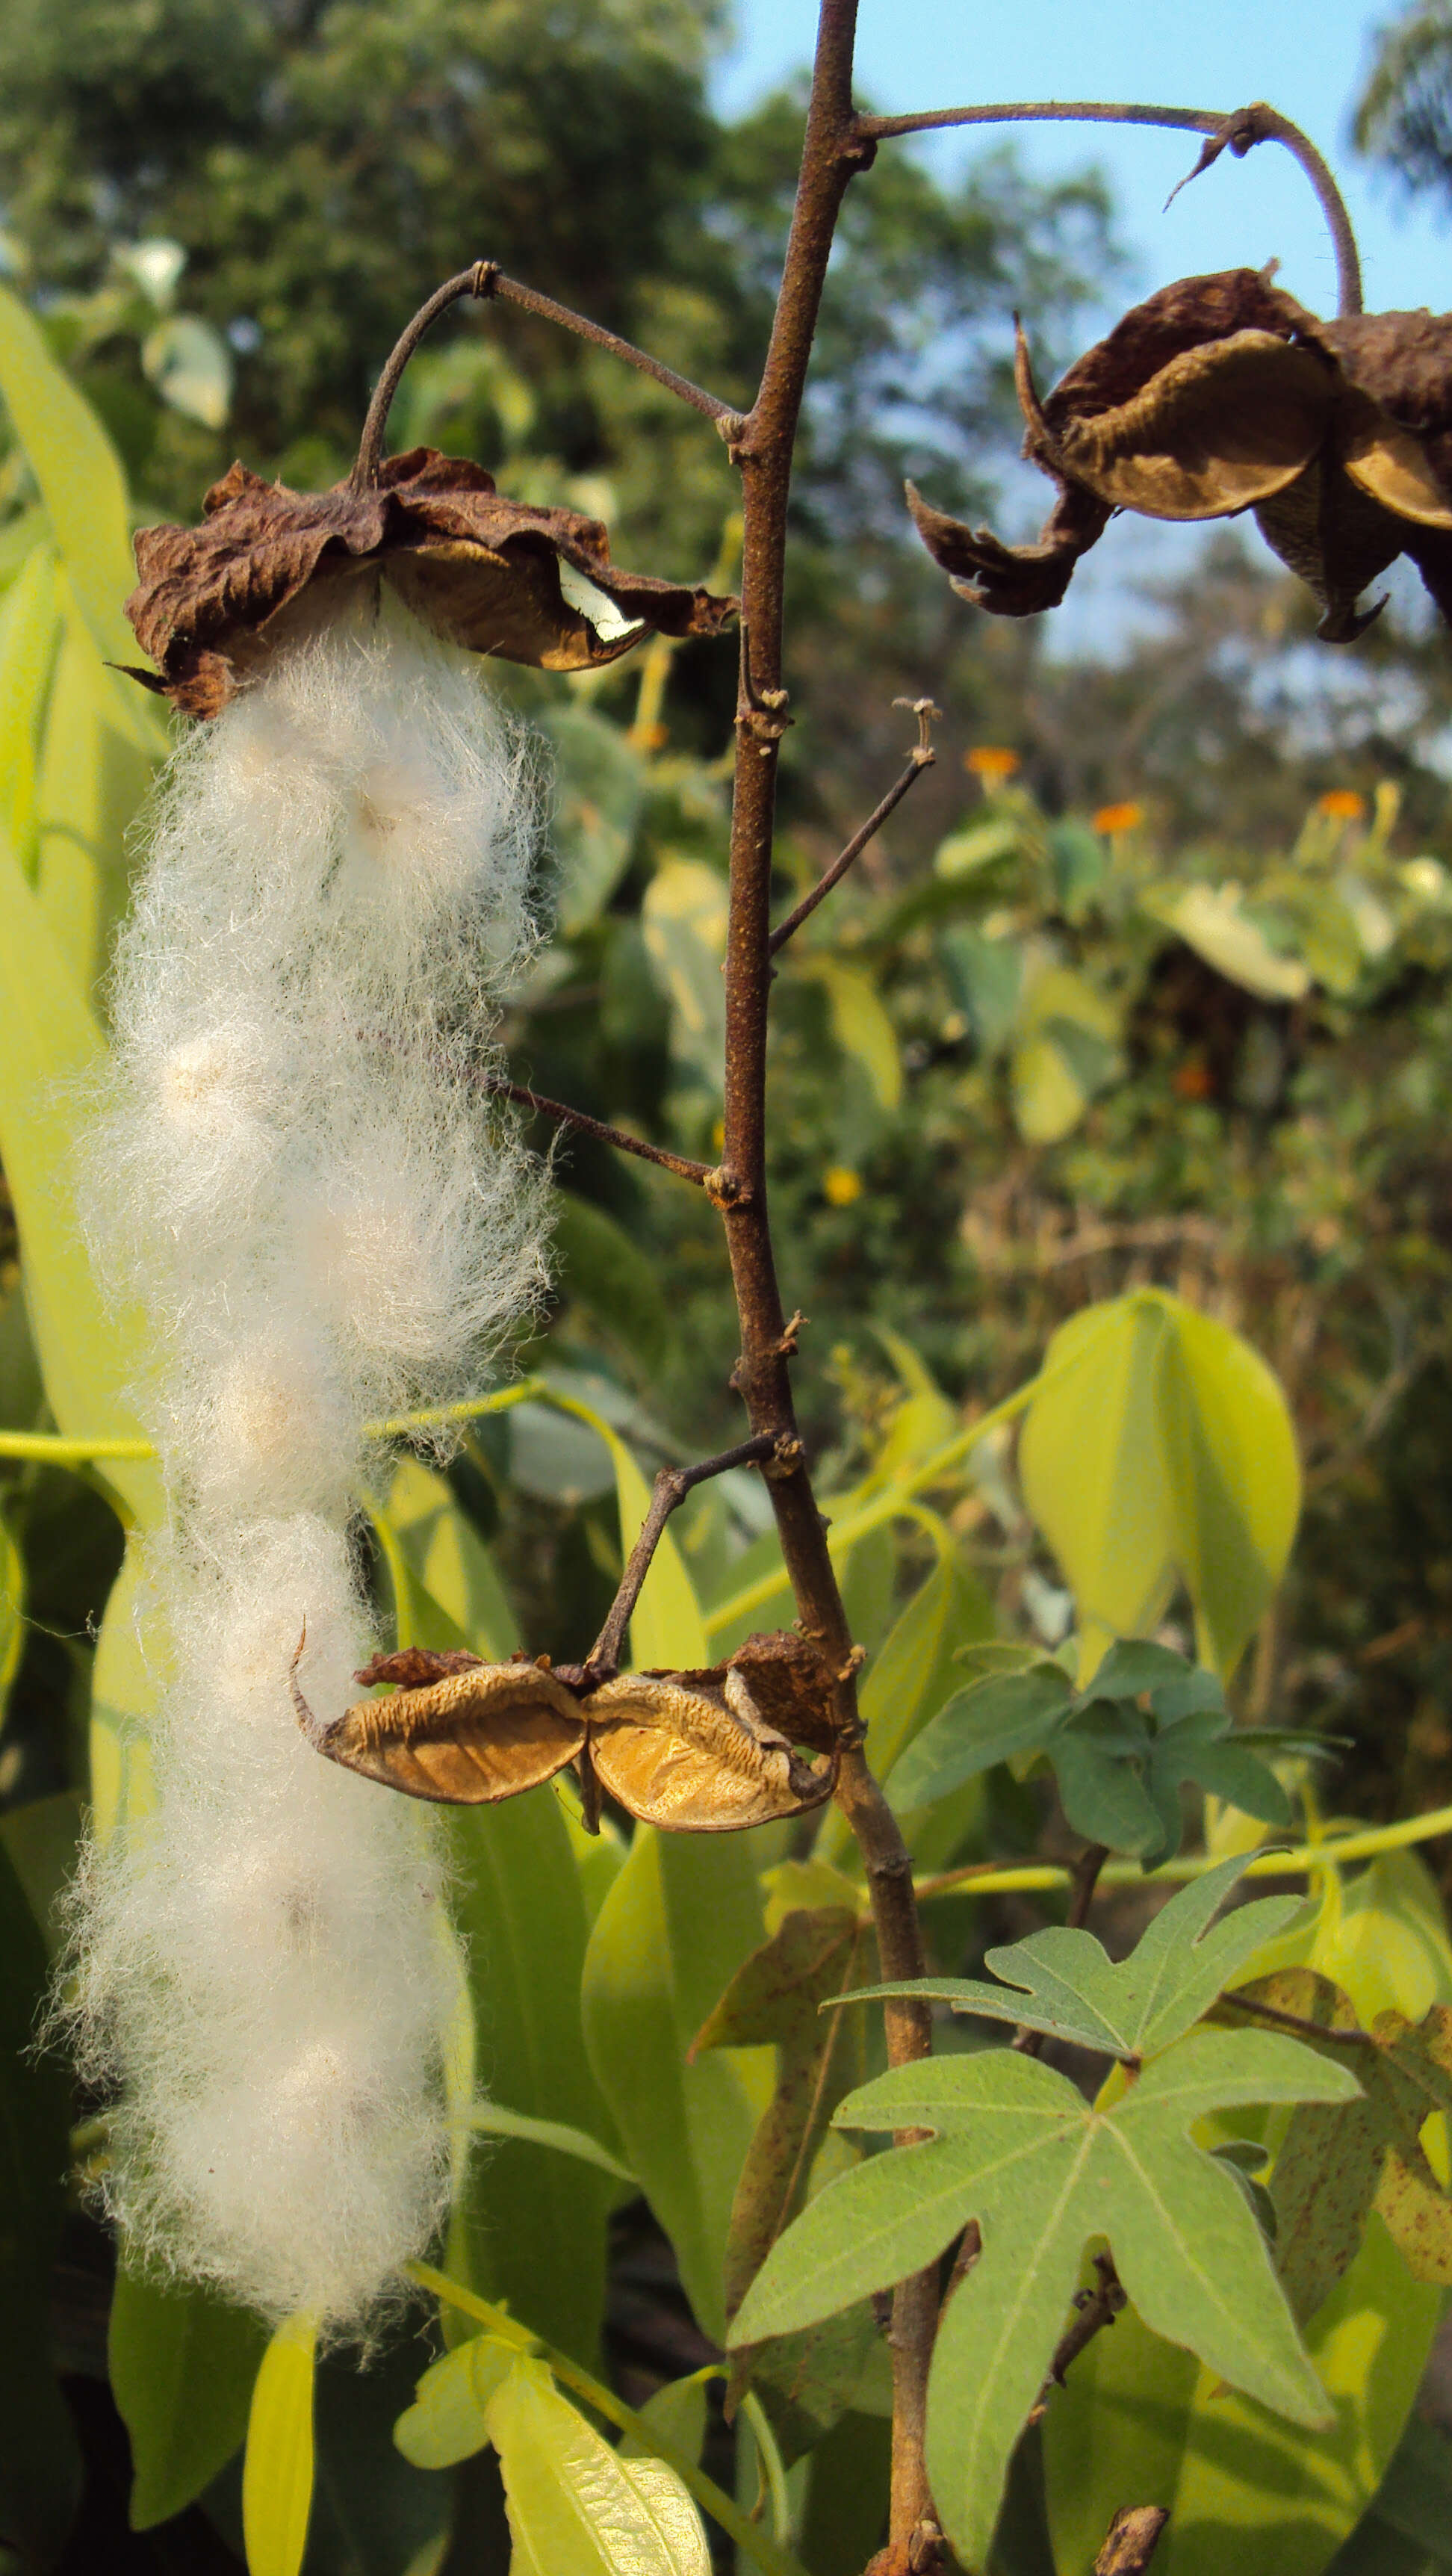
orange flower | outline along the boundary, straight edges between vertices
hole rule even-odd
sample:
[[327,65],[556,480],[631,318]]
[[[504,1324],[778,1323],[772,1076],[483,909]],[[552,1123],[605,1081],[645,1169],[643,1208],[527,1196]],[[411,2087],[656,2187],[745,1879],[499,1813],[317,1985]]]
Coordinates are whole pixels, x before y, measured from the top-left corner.
[[1328,817],[1345,820],[1360,820],[1365,812],[1365,800],[1357,791],[1346,789],[1335,789],[1324,792],[1317,800],[1317,810]]
[[1019,754],[1004,746],[975,746],[965,753],[963,765],[968,772],[979,777],[988,786],[1006,781],[1018,772],[1021,765]]
[[1213,1096],[1215,1087],[1210,1069],[1203,1061],[1191,1059],[1178,1066],[1172,1076],[1172,1088],[1179,1097],[1189,1100],[1204,1100]]
[[1092,818],[1092,827],[1098,833],[1108,836],[1136,829],[1143,820],[1143,807],[1134,800],[1107,804],[1097,810]]
[[848,1166],[832,1166],[824,1173],[822,1184],[824,1195],[833,1207],[845,1207],[853,1203],[862,1193],[864,1185],[860,1174]]

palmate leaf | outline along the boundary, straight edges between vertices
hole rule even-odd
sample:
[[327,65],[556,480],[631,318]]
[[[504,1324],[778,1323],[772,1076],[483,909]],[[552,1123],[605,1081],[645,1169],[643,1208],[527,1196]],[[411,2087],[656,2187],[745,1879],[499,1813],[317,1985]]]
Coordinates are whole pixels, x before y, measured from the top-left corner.
[[1107,2238],[1130,2301],[1152,2330],[1196,2353],[1226,2380],[1301,2424],[1327,2420],[1326,2396],[1304,2353],[1261,2235],[1235,2178],[1189,2138],[1190,2125],[1211,2113],[1254,2103],[1352,2100],[1357,2078],[1279,2034],[1197,2030],[1159,2058],[1108,2109],[1091,2108],[1062,2074],[1006,2049],[896,2067],[850,2097],[836,2116],[841,2127],[931,2129],[932,2139],[873,2158],[822,2191],[773,2250],[734,2323],[733,2343],[800,2328],[931,2263],[971,2220],[981,2228],[982,2253],[951,2299],[939,2334],[929,2384],[927,2470],[945,2529],[967,2568],[982,2567],[990,2547],[1012,2449],[1045,2378],[1077,2286],[1086,2243]]
[[908,1749],[891,1774],[888,1791],[895,1807],[906,1814],[944,1797],[999,1761],[1040,1753],[1053,1765],[1065,1818],[1086,1839],[1140,1857],[1148,1870],[1159,1866],[1179,1848],[1182,1832],[1181,1787],[1192,1783],[1270,1825],[1288,1824],[1291,1810],[1283,1786],[1261,1755],[1270,1750],[1324,1750],[1324,1740],[1257,1729],[1253,1743],[1233,1732],[1219,1677],[1152,1641],[1126,1638],[1112,1646],[1086,1688],[1076,1693],[1058,1661],[1042,1660],[1011,1670],[990,1670],[953,1695]]
[[1098,1940],[1087,1931],[1055,1926],[987,1953],[986,1965],[1006,1983],[929,1978],[864,1990],[844,2000],[860,2000],[867,1995],[914,1995],[950,2003],[954,2008],[1027,2027],[1127,2061],[1141,2060],[1169,2046],[1203,2015],[1243,1962],[1285,1926],[1300,1906],[1297,1897],[1266,1898],[1240,1908],[1209,1930],[1219,1904],[1248,1865],[1250,1855],[1237,1855],[1202,1873],[1174,1896],[1154,1918],[1129,1959],[1112,1963]]

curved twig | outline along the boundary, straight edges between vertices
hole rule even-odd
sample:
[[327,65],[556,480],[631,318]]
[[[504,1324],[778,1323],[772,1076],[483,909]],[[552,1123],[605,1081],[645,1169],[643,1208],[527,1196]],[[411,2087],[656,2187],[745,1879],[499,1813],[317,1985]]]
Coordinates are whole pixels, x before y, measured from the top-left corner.
[[432,324],[451,304],[466,297],[511,301],[631,364],[729,432],[740,423],[740,414],[648,353],[560,303],[504,275],[496,262],[480,260],[442,285],[415,314],[398,339],[384,367],[370,403],[350,481],[356,491],[377,486],[389,411],[408,361]]
[[769,956],[775,956],[840,881],[882,827],[926,767],[937,761],[930,739],[931,722],[942,712],[927,697],[913,701],[897,698],[893,705],[909,707],[918,717],[919,740],[910,753],[906,767],[878,806],[811,890],[771,934],[767,944]]
[[1359,256],[1349,213],[1328,164],[1304,132],[1263,101],[1229,113],[1125,102],[1031,101],[947,109],[897,116],[859,116],[855,128],[864,141],[872,142],[925,131],[973,125],[1047,121],[1125,124],[1197,132],[1208,138],[1191,179],[1209,166],[1227,146],[1240,158],[1259,141],[1277,141],[1290,151],[1311,182],[1331,234],[1338,271],[1338,311],[1344,316],[1362,311],[1362,286]]

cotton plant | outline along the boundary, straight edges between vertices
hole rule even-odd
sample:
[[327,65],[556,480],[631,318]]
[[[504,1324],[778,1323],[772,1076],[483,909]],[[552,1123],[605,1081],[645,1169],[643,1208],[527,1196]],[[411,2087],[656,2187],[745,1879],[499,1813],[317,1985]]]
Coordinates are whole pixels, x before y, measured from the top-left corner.
[[[454,489],[499,538],[513,511],[534,543],[519,561],[479,543],[461,585],[458,543],[446,546],[441,609],[420,518],[450,507],[448,460],[413,457],[426,500],[402,503],[393,464],[342,488],[371,549],[276,533],[285,502],[305,516],[336,498],[283,495],[234,469],[203,531],[143,531],[133,618],[191,724],[166,772],[114,978],[114,1055],[89,1154],[92,1249],[112,1294],[145,1309],[154,1361],[135,1399],[164,1466],[168,1516],[146,1550],[145,1579],[168,1670],[154,1732],[155,1806],[86,1854],[73,1900],[67,2007],[85,2074],[115,2095],[102,2189],[134,2252],[278,2321],[304,2312],[330,2335],[362,2330],[440,2226],[450,2147],[439,2039],[454,1992],[443,1871],[427,1813],[318,1758],[295,1720],[293,1690],[340,1708],[375,1640],[357,1540],[358,1494],[379,1462],[374,1424],[467,1395],[545,1284],[546,1184],[488,1083],[499,1000],[537,936],[531,894],[543,812],[534,746],[484,684],[480,649],[567,662],[608,659],[647,630],[575,561],[602,569],[603,534],[568,513],[514,510],[475,467],[454,469]],[[240,581],[235,532],[239,508],[271,518]],[[689,623],[694,596],[635,579],[646,600]]]

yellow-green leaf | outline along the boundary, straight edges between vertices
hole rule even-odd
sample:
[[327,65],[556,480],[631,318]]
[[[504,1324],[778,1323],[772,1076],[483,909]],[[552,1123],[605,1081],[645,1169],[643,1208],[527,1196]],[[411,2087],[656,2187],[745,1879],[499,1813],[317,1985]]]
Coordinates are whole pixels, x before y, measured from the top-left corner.
[[58,547],[82,613],[104,658],[117,662],[133,658],[137,647],[121,606],[136,580],[129,534],[125,483],[119,459],[95,413],[51,354],[38,323],[12,291],[0,287],[0,393],[43,498]]
[[[103,1304],[84,1246],[75,1203],[76,1133],[86,1092],[94,1086],[104,1061],[104,1041],[68,970],[42,908],[8,849],[0,849],[0,1151],[19,1225],[27,1308],[50,1404],[63,1434],[137,1438],[139,1427],[120,1391],[138,1372],[144,1343],[138,1316],[113,1316]],[[143,1525],[160,1519],[162,1485],[154,1462],[107,1462],[103,1473]]]
[[678,2477],[659,2460],[622,2459],[557,2391],[545,2363],[521,2358],[485,2406],[489,2434],[499,2454],[516,2554],[546,2576],[709,2576],[710,2562],[705,2534],[693,2502]]
[[1311,974],[1305,962],[1276,953],[1259,926],[1242,908],[1242,888],[1233,882],[1215,886],[1203,883],[1149,889],[1141,898],[1143,908],[1173,930],[1220,974],[1263,999],[1300,1000],[1310,988]]
[[129,2517],[133,2529],[146,2529],[182,2511],[224,2468],[247,2436],[251,2394],[266,2340],[259,2323],[205,2288],[140,2274],[123,2263],[117,2274],[109,2325],[109,2373],[113,2394],[128,2431],[134,2471]]
[[249,2417],[242,2483],[242,2512],[248,2576],[299,2576],[305,2552],[311,2508],[314,2466],[313,2395],[316,2326],[314,2318],[300,2315],[277,2330],[268,2345],[257,2374]]
[[61,631],[57,599],[57,566],[53,548],[42,542],[34,546],[0,606],[0,822],[28,879],[35,871],[39,750]]
[[152,748],[139,738],[136,717],[125,722],[117,703],[117,687],[134,687],[105,671],[91,633],[79,615],[63,577],[61,589],[64,618],[41,747],[36,801],[37,883],[42,907],[81,994],[89,995],[106,967],[109,937],[126,897],[128,831],[147,793],[155,764],[167,749],[165,728],[155,720]]
[[802,971],[824,986],[833,1035],[842,1052],[855,1060],[865,1073],[879,1107],[890,1111],[899,1105],[902,1093],[902,1068],[895,1029],[870,976],[860,967],[845,965],[835,958],[814,956],[805,961]]
[[720,1091],[724,1053],[725,1005],[720,965],[725,949],[728,889],[722,876],[703,861],[669,856],[659,867],[646,892],[640,917],[648,952],[671,1002],[671,1055],[709,1089]]
[[92,1834],[102,1847],[135,1816],[148,1812],[154,1803],[149,1732],[162,1675],[157,1662],[166,1649],[156,1614],[150,1614],[139,1541],[133,1536],[107,1602],[93,1666],[89,1749]]
[[1054,1336],[1045,1359],[1046,1382],[1027,1412],[1020,1448],[1020,1472],[1027,1506],[1055,1552],[1077,1603],[1086,1679],[1111,1638],[1149,1633],[1182,1581],[1194,1607],[1200,1660],[1225,1675],[1232,1669],[1279,1582],[1297,1523],[1301,1485],[1293,1427],[1278,1381],[1245,1340],[1165,1291],[1140,1290],[1082,1311]]

